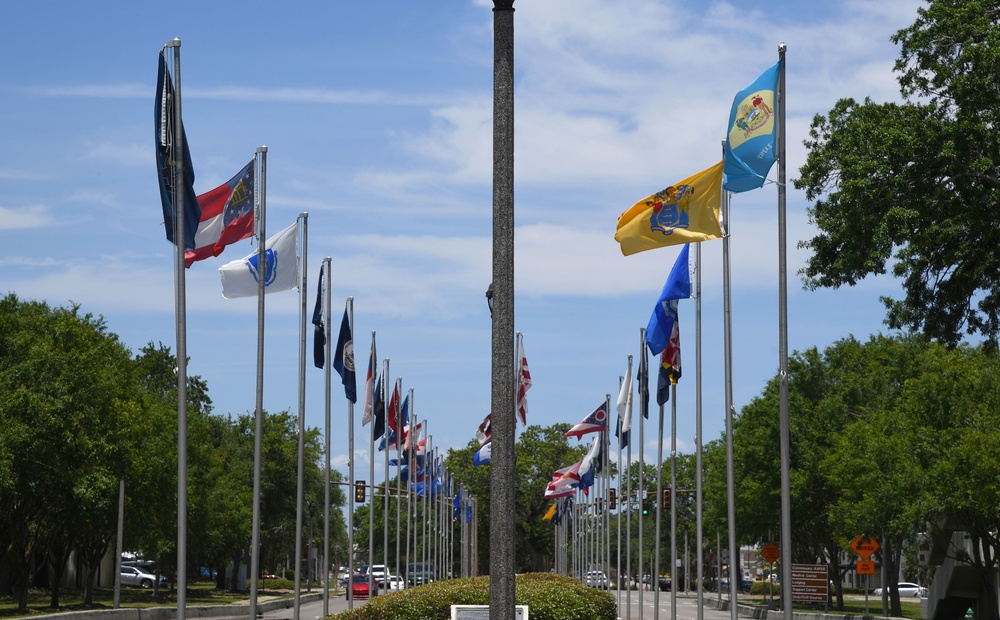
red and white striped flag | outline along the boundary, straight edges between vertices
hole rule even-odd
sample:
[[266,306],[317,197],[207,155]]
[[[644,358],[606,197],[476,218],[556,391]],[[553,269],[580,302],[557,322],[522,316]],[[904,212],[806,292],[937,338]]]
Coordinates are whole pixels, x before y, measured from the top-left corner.
[[531,377],[523,347],[523,335],[518,339],[517,364],[517,412],[522,424],[526,426],[527,404],[526,395],[527,391],[532,385]]

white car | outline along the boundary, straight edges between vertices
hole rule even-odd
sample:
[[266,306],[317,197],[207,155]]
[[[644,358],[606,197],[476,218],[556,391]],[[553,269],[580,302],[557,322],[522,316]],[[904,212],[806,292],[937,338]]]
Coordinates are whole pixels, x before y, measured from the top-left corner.
[[597,588],[608,589],[609,585],[609,581],[602,571],[590,571],[584,575],[583,583],[584,585]]
[[386,579],[379,580],[379,587],[381,590],[389,592],[402,590],[406,588],[405,581],[400,577],[391,575]]
[[[927,588],[919,586],[918,584],[907,582],[900,582],[898,585],[899,596],[912,596],[927,597],[928,593]],[[877,588],[872,592],[876,596],[881,596],[883,588]]]

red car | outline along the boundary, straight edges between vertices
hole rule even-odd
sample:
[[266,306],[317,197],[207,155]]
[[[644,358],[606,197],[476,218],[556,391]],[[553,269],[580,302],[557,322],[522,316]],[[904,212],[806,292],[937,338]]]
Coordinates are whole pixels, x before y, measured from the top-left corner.
[[369,590],[369,575],[365,574],[357,573],[352,576],[350,585],[352,597],[356,599],[361,598],[369,598],[378,595],[378,585],[372,576],[371,590]]

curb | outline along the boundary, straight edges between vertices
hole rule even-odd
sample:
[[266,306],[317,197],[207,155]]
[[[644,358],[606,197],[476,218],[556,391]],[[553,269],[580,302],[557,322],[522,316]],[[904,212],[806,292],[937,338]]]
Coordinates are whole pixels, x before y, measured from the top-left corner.
[[[154,608],[126,608],[91,610],[45,614],[44,620],[54,619],[81,620],[175,620],[177,607],[156,607]],[[212,618],[242,616],[246,617],[249,613],[249,602],[223,605],[190,606],[185,608],[185,618]],[[295,602],[294,597],[258,603],[257,608],[258,614],[293,607]],[[299,595],[299,604],[322,599],[322,592]]]

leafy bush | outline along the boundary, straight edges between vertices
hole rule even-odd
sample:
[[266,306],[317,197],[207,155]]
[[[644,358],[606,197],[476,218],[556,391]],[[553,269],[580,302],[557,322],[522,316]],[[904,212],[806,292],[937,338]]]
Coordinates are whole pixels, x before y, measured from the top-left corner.
[[[332,616],[339,620],[447,620],[450,616],[450,605],[489,605],[489,577],[477,577],[441,581],[375,597],[364,606]],[[564,576],[547,573],[531,573],[517,576],[515,584],[515,604],[529,606],[529,615],[532,620],[614,620],[618,617],[615,598],[607,592],[585,586],[577,580]]]
[[755,581],[750,589],[749,594],[752,595],[768,595],[771,593],[773,587],[773,595],[776,597],[780,597],[780,583],[774,583],[772,584],[766,581]]
[[264,578],[259,580],[258,584],[258,588],[262,590],[294,590],[294,582],[286,578]]

